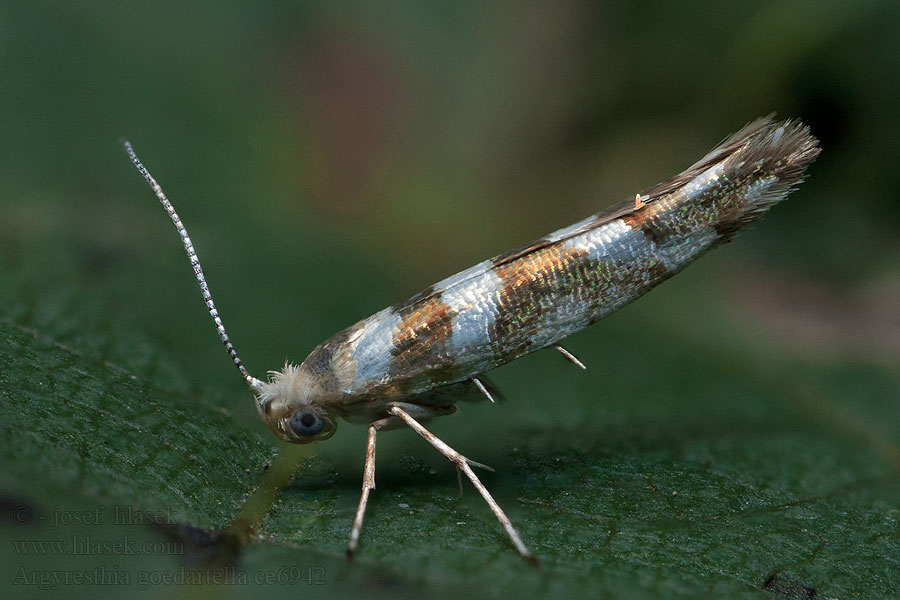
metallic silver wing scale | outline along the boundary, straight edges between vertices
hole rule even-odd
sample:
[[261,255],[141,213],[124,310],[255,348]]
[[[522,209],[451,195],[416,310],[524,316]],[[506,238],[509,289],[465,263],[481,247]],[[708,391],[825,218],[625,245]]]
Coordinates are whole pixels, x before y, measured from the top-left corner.
[[554,348],[576,364],[584,366],[557,343],[563,339],[633,301],[751,223],[784,198],[804,179],[805,169],[819,154],[818,142],[801,123],[767,117],[756,120],[728,138],[684,172],[624,202],[524,246],[478,264],[345,329],[318,346],[299,366],[287,364],[264,382],[250,375],[241,363],[220,320],[192,245],[174,208],[126,142],[131,159],[151,185],[178,229],[195,271],[205,301],[226,349],[255,395],[259,412],[272,431],[285,442],[304,443],[326,439],[336,431],[336,418],[369,424],[369,441],[362,495],[348,546],[348,557],[356,550],[369,491],[373,488],[376,431],[402,426],[413,428],[460,469],[482,494],[520,552],[527,559],[534,560],[509,521],[469,466],[475,465],[422,427],[422,419],[454,413],[457,401],[475,394],[493,400],[501,395],[482,374],[537,349]]

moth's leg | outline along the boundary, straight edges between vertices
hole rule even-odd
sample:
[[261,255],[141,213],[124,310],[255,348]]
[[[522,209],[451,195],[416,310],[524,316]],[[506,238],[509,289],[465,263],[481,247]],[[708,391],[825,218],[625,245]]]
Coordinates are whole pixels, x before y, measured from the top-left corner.
[[403,423],[397,416],[392,416],[371,423],[368,428],[367,446],[361,495],[348,542],[346,554],[348,560],[352,558],[358,545],[370,491],[375,488],[375,463],[376,435],[379,430],[394,428]]
[[[409,416],[414,419],[422,420],[443,415],[451,414],[457,410],[455,406],[442,407],[424,406],[407,402],[402,402],[396,401],[389,405],[401,408]],[[494,473],[494,468],[470,459],[466,459],[469,465],[485,469]],[[458,482],[459,494],[463,496],[462,471],[458,468],[456,469]],[[471,380],[481,390],[485,390],[485,394],[494,401],[491,397],[486,388],[476,377]]]
[[560,345],[557,344],[552,347],[568,360],[574,364],[582,369],[586,369],[586,366],[576,357],[570,352]]
[[483,382],[477,377],[473,377],[471,381],[472,381],[477,388],[491,403],[495,403],[495,400]]
[[505,402],[507,399],[505,395],[494,382],[482,374],[466,381],[465,384],[473,386],[480,393],[492,403],[498,402]]
[[454,464],[460,470],[466,475],[482,496],[498,519],[521,556],[536,566],[539,566],[539,562],[529,551],[506,515],[473,471],[470,465],[474,463],[450,447],[444,442],[435,436],[402,408],[396,404],[389,404],[388,412],[402,419],[405,423]]
[[[455,406],[424,406],[407,402],[395,401],[388,404],[388,408],[393,407],[397,407],[403,410],[408,417],[419,421],[439,416],[443,416],[455,413],[457,409]],[[488,465],[466,458],[466,460],[470,466],[481,468],[492,472],[496,471]],[[399,420],[398,416],[394,418]],[[400,421],[401,425],[404,422]],[[460,489],[462,487],[460,482]]]

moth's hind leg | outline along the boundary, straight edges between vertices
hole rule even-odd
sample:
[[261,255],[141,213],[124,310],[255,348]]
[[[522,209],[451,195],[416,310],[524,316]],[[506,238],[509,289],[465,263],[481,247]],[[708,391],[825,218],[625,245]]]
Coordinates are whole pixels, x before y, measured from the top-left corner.
[[560,345],[556,344],[551,347],[558,352],[570,362],[583,370],[587,368],[576,356]]

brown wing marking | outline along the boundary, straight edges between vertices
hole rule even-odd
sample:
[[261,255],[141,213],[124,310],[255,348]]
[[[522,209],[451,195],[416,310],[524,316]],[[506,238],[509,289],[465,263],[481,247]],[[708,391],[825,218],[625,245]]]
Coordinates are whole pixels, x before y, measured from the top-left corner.
[[[645,226],[648,216],[652,214],[653,204],[660,198],[667,195],[680,188],[713,165],[746,146],[749,139],[761,131],[770,127],[773,122],[773,114],[753,121],[737,132],[727,137],[705,156],[678,175],[638,194],[642,202],[638,203],[633,199],[614,205],[597,214],[582,227],[553,242],[545,237],[493,257],[490,261],[494,268],[514,262],[525,256],[564,240],[570,239],[620,218],[625,217],[629,226],[642,229],[653,239],[654,233]],[[432,300],[440,296],[444,289],[432,286],[395,305],[400,308],[409,308]],[[490,267],[472,273],[470,277],[455,284],[459,285],[486,272]],[[636,214],[629,222],[628,215]]]
[[[394,393],[405,394],[423,379],[433,383],[445,383],[452,375],[454,366],[453,359],[447,351],[446,342],[453,333],[453,319],[457,311],[433,296],[415,302],[398,311],[401,319],[392,336],[391,359],[389,369],[395,389]],[[417,374],[415,377],[402,377],[409,373]]]

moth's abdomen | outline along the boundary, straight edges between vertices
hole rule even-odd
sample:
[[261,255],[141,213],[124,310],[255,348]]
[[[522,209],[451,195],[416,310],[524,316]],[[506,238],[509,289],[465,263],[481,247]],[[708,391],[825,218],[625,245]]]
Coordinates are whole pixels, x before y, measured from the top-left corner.
[[406,301],[382,311],[342,333],[346,343],[340,368],[343,392],[350,395],[402,397],[423,393],[442,385],[460,381],[557,342],[637,298],[761,215],[772,205],[784,198],[803,177],[805,168],[819,153],[816,140],[799,124],[760,119],[736,133],[685,172],[634,199],[437,283]]

